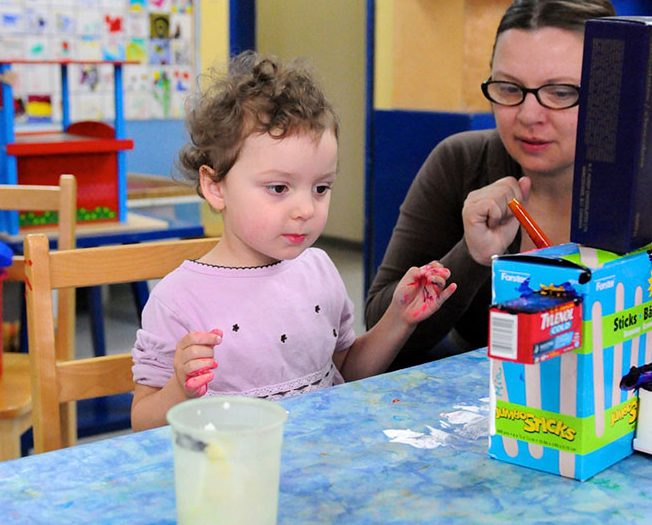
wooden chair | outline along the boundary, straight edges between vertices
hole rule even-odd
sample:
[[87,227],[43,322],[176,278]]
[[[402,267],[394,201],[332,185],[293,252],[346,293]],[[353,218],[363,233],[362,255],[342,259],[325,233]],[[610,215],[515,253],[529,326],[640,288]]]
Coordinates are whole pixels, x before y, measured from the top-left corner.
[[52,311],[52,290],[70,287],[82,287],[150,280],[162,277],[178,266],[183,260],[198,258],[215,246],[217,239],[209,238],[99,247],[61,251],[50,251],[46,237],[40,234],[29,234],[25,240],[25,247],[27,288],[28,338],[32,384],[34,442],[36,453],[62,448],[65,444],[62,434],[61,403],[133,391],[131,353],[125,353],[81,359],[59,359],[56,352],[55,329]]
[[[20,436],[31,427],[31,410],[32,404],[28,356],[24,353],[11,353],[5,352],[3,358],[4,371],[0,378],[0,460],[20,458]],[[58,239],[57,244],[60,250],[75,248],[77,185],[74,175],[62,175],[59,180],[59,186],[35,185],[0,185],[0,210],[43,211],[56,211],[58,215],[58,226],[52,230]],[[74,347],[74,336],[75,298],[74,289],[59,291],[57,302],[57,312],[59,323],[57,338],[62,357],[69,355]],[[11,266],[7,268],[8,280],[23,281],[25,273],[24,256],[13,256]],[[66,412],[68,420],[66,428],[70,429],[74,422],[74,406],[70,405]]]

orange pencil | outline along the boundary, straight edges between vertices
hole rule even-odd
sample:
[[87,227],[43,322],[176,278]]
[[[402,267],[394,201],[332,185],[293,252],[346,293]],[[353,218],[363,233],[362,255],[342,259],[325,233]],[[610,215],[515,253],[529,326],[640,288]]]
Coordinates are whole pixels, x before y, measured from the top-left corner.
[[542,230],[517,199],[513,198],[508,204],[509,208],[524,228],[534,243],[537,248],[543,248],[551,246],[552,243]]

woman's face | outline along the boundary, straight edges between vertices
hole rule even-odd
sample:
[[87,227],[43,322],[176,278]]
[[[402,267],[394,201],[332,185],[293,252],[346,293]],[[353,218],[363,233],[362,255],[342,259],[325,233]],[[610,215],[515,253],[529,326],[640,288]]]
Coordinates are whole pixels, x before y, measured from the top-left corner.
[[[521,166],[525,175],[555,175],[572,172],[575,154],[578,107],[559,110],[548,109],[540,105],[533,94],[528,94],[521,105],[509,107],[492,104],[498,132],[508,152]],[[491,76],[493,80],[511,81],[524,87],[534,88],[553,83],[580,85],[584,35],[580,33],[556,28],[548,27],[531,31],[512,29],[502,32],[496,43]]]

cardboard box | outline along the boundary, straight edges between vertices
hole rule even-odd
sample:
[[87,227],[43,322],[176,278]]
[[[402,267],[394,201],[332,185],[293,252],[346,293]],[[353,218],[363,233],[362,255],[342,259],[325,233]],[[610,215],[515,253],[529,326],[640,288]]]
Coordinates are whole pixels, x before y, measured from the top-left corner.
[[573,242],[622,254],[630,252],[652,242],[652,55],[651,51],[652,17],[609,17],[587,21],[585,32],[573,191],[571,238]]
[[534,290],[546,285],[572,287],[583,300],[581,346],[575,350],[537,364],[524,364],[490,358],[491,370],[490,393],[491,402],[489,455],[493,458],[580,480],[584,480],[631,454],[638,402],[633,392],[619,390],[620,380],[632,366],[640,366],[652,360],[652,247],[623,256],[570,243],[522,254],[501,256],[493,260],[493,303],[504,302],[517,298],[525,280]]

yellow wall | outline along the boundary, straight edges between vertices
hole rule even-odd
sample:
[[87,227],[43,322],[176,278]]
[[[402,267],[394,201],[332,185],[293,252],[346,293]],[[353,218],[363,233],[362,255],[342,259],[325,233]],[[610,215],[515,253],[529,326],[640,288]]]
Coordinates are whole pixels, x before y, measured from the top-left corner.
[[394,74],[394,0],[377,0],[375,5],[374,22],[375,37],[374,52],[374,107],[380,109],[391,108],[393,104]]
[[394,80],[393,98],[395,105],[404,108],[429,108],[434,109],[461,108],[462,83],[460,74],[463,61],[463,16],[463,3],[458,0],[418,0],[407,2],[396,2],[394,10],[395,15]]
[[199,57],[200,62],[198,70],[204,72],[209,68],[213,66],[220,66],[225,64],[228,58],[229,48],[229,43],[228,0],[200,0],[198,25]]
[[490,62],[496,30],[503,14],[512,0],[466,0],[465,4],[464,25],[464,41],[462,77],[463,93],[462,107],[470,111],[490,111],[490,105],[483,96],[480,89],[480,85],[490,74]]
[[489,106],[482,96],[479,85],[488,76],[491,51],[496,28],[501,17],[510,0],[376,0],[375,86],[374,106],[378,109],[412,109],[459,112],[476,111],[489,111]]
[[298,56],[307,57],[314,66],[327,96],[334,105],[341,118],[340,149],[340,168],[331,203],[331,210],[325,234],[330,236],[362,243],[364,224],[365,67],[365,0],[257,0],[257,47],[260,52],[273,54],[286,59]]

